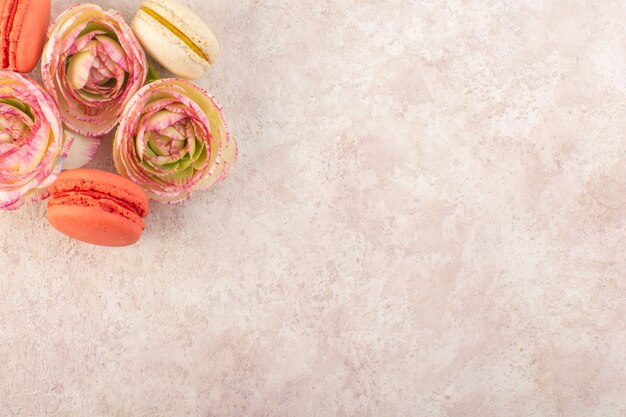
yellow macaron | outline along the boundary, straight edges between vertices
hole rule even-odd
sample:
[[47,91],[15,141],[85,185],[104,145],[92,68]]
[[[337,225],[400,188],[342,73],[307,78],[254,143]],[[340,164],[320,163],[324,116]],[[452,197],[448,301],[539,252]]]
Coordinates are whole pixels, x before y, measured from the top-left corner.
[[146,51],[151,56],[158,62],[177,76],[182,78],[194,80],[203,76],[215,61],[219,53],[219,44],[215,36],[202,19],[189,9],[175,0],[148,0],[143,2],[131,24],[131,28]]

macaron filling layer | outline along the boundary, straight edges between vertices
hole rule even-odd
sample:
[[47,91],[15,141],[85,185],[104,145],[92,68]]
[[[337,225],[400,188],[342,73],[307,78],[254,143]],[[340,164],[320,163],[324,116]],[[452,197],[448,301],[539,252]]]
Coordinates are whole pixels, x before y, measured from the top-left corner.
[[191,49],[199,56],[204,60],[210,63],[210,61],[206,55],[198,45],[191,40],[191,39],[175,26],[158,13],[150,8],[144,5],[142,5],[140,9],[158,22],[179,38]]
[[2,38],[0,42],[2,42],[2,47],[1,49],[2,53],[0,58],[2,68],[7,68],[10,66],[11,44],[11,35],[17,12],[18,0],[14,0],[5,5],[5,10],[2,11],[3,28],[1,28]]
[[49,204],[49,208],[60,205],[77,205],[85,207],[98,207],[106,212],[113,213],[139,224],[143,227],[143,223],[142,216],[138,212],[138,208],[133,206],[127,202],[116,198],[107,194],[95,191],[90,191],[76,190],[55,195]]
[[49,204],[50,206],[67,203],[69,199],[79,198],[86,199],[88,203],[100,202],[104,204],[103,208],[107,209],[112,207],[109,202],[123,210],[133,214],[132,219],[136,217],[140,219],[147,216],[148,212],[148,208],[141,196],[134,195],[133,193],[110,184],[104,184],[84,179],[66,179],[56,182],[51,189],[52,199]]

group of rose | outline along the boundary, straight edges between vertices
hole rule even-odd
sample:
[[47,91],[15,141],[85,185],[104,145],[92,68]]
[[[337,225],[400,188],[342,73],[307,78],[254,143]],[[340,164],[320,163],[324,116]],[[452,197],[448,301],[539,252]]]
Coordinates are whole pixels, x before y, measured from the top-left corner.
[[189,81],[178,79],[164,79],[146,83],[149,71],[144,51],[121,15],[115,11],[104,11],[96,5],[84,4],[66,11],[51,26],[41,62],[41,70],[44,87],[26,76],[0,69],[0,209],[16,209],[26,202],[48,198],[48,189],[62,169],[79,168],[93,158],[103,136],[119,125],[114,141],[113,152],[114,162],[119,173],[140,185],[152,199],[165,202],[183,201],[193,192],[209,187],[222,179],[236,159],[237,147],[222,116],[221,108],[214,98]]

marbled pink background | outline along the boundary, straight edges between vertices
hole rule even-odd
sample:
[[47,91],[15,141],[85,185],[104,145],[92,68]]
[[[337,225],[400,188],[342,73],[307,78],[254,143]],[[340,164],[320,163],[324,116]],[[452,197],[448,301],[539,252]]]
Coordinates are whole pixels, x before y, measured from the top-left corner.
[[[120,250],[91,247],[63,238],[46,224],[44,204],[0,215],[0,416],[180,417],[195,416],[622,417],[626,414],[626,3],[622,1],[541,1],[186,0],[212,24],[224,51],[213,71],[199,83],[221,99],[242,153],[230,179],[180,206],[154,205],[141,244]],[[112,170],[109,137],[91,166]],[[139,1],[104,0],[99,4],[118,8],[130,19]],[[74,1],[54,1],[54,17]]]

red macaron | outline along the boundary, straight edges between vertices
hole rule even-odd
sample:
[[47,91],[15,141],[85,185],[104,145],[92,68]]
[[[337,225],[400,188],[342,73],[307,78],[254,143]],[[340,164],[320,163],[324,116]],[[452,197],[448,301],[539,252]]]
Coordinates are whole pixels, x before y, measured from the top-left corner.
[[78,240],[96,245],[116,247],[132,245],[139,240],[145,227],[143,219],[148,215],[148,199],[144,191],[137,185],[128,179],[112,173],[91,169],[78,169],[62,172],[50,189],[51,197],[47,206],[47,219],[52,226],[63,234]]
[[51,0],[0,0],[0,68],[26,73],[32,71],[40,59],[45,42],[47,29],[50,21]]

